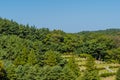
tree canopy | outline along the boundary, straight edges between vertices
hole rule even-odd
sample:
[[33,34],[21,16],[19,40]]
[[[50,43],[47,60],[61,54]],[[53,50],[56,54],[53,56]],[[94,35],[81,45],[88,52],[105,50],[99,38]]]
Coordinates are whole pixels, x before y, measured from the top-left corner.
[[[120,29],[109,29],[101,31],[86,31],[75,33],[67,33],[63,31],[59,30],[50,30],[47,28],[37,28],[34,26],[19,24],[15,21],[6,19],[0,18],[0,59],[3,63],[0,62],[0,79],[5,78],[5,79],[16,80],[75,80],[81,75],[77,65],[76,64],[73,57],[73,59],[66,60],[60,55],[67,54],[76,54],[74,55],[88,54],[92,56],[94,58],[98,60],[105,61],[120,63],[119,59],[120,57],[120,43],[119,45],[120,39]],[[93,62],[89,63],[92,64],[92,63]],[[1,65],[5,64],[4,65],[4,66]],[[88,71],[89,73],[89,68]],[[86,74],[87,76],[87,71]],[[99,79],[94,79],[97,80]]]

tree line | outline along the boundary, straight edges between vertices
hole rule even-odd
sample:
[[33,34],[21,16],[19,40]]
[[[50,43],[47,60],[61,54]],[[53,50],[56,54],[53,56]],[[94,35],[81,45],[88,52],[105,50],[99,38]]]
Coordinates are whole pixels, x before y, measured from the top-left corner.
[[[43,28],[39,29],[34,26],[25,25],[19,24],[15,21],[6,19],[0,18],[0,61],[1,59],[0,68],[0,78],[4,80],[10,79],[11,80],[48,80],[73,80],[80,79],[87,80],[89,79],[80,78],[81,74],[79,71],[78,65],[75,64],[74,59],[70,59],[69,61],[66,60],[61,57],[62,54],[73,54],[77,55],[84,54],[82,55],[87,54],[94,58],[98,60],[109,62],[111,62],[120,63],[120,36],[120,29],[110,29],[102,31],[93,31],[89,32],[89,31],[84,32],[72,33],[67,33],[63,31],[59,30],[54,30],[52,31],[47,28]],[[84,76],[88,75],[88,73],[96,73],[98,72],[93,69],[93,72],[90,72],[92,68],[90,69],[91,66],[88,65],[89,67],[85,73]],[[97,78],[93,80],[99,80],[99,77],[95,77]]]

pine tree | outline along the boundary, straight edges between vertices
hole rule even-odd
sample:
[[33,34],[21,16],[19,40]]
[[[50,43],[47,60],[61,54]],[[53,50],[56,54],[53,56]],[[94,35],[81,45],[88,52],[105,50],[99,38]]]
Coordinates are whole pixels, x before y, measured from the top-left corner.
[[45,57],[44,63],[47,65],[52,66],[53,66],[57,65],[60,61],[60,55],[57,54],[59,53],[51,50],[46,52],[44,57]]

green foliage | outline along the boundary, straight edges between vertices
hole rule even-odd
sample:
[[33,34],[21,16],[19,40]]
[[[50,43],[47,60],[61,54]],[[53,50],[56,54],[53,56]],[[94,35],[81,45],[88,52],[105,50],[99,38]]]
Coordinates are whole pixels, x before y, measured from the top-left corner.
[[40,77],[41,75],[41,80],[62,80],[62,68],[59,66],[49,67],[51,66],[46,66],[42,69],[44,70],[41,70]]
[[72,70],[77,77],[80,75],[79,68],[75,61],[75,58],[73,57],[72,56],[69,60],[67,65],[66,66]]
[[120,68],[119,68],[116,74],[116,80],[120,80]]
[[107,55],[106,52],[106,50],[112,49],[114,46],[113,40],[109,37],[104,35],[94,34],[89,35],[92,37],[88,38],[88,39],[85,43],[82,48],[83,51],[81,52],[86,53],[91,55],[98,60],[104,60],[106,55]]
[[[51,31],[47,28],[43,28],[39,29],[34,26],[25,25],[19,24],[16,22],[12,20],[4,19],[0,18],[0,59],[4,62],[5,66],[2,66],[2,63],[0,63],[0,79],[4,78],[6,78],[2,80],[7,80],[7,76],[10,80],[76,80],[76,79],[80,80],[82,79],[80,74],[81,74],[77,64],[76,65],[75,58],[73,57],[68,60],[69,61],[63,59],[60,55],[66,53],[71,54],[72,52],[74,56],[74,54],[78,54],[80,57],[87,58],[89,54],[95,58],[95,59],[99,60],[119,62],[120,54],[120,46],[119,41],[120,43],[120,36],[119,38],[120,33],[118,29],[112,29],[103,31],[89,32],[89,31],[77,33],[66,33],[60,30],[55,30]],[[86,70],[84,74],[83,80],[99,80],[98,71],[97,71],[95,66],[94,59],[90,57],[87,62],[86,65]]]
[[77,77],[77,75],[75,75],[74,71],[73,71],[67,66],[65,66],[63,70],[62,80],[75,80]]
[[75,62],[75,58],[73,57],[71,57],[66,65],[63,69],[63,79],[61,80],[76,80],[80,75],[79,67],[78,66]]
[[45,60],[44,61],[46,65],[54,66],[58,64],[59,63],[60,63],[61,58],[59,53],[54,51],[50,51],[52,50],[48,51],[47,51],[44,56]]
[[100,78],[98,74],[98,70],[97,72],[95,65],[94,58],[93,59],[90,55],[87,60],[86,67],[86,69],[83,75],[82,80],[100,80]]
[[15,65],[22,65],[26,64],[27,60],[28,60],[28,56],[29,52],[28,52],[27,48],[24,47],[22,50],[21,55],[19,57],[18,55],[14,62]]
[[117,73],[104,73],[99,76],[101,77],[107,77],[115,75]]
[[[108,61],[114,62],[112,61],[120,63],[120,48],[115,48],[117,49],[107,50],[107,54],[109,55],[106,55],[106,60]],[[107,60],[107,59],[108,59],[109,60]]]
[[9,80],[7,77],[7,75],[3,65],[3,63],[4,62],[0,61],[0,79],[3,80]]
[[35,54],[34,49],[33,51],[32,49],[28,55],[28,63],[32,65],[34,65],[38,63],[37,56]]

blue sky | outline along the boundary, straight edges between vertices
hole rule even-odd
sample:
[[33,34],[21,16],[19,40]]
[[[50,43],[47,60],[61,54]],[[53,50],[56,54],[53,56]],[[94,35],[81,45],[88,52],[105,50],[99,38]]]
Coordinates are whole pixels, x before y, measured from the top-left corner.
[[101,30],[111,28],[120,28],[120,0],[0,0],[0,16],[4,18],[11,19],[18,22],[18,23],[34,25],[39,28],[45,27],[51,29],[51,30],[55,29],[59,29],[64,31],[67,32],[76,32],[90,30],[88,31],[95,30]]

